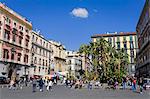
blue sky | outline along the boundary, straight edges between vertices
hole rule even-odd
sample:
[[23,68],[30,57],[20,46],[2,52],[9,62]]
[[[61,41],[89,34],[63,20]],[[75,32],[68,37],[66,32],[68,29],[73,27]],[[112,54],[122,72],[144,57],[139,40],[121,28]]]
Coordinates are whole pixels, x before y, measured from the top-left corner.
[[141,12],[143,8],[145,0],[0,0],[2,2],[6,4],[7,6],[15,11],[25,17],[32,22],[33,26],[33,29],[39,29],[44,36],[48,39],[53,39],[60,42],[65,45],[67,49],[72,50],[77,50],[80,46],[81,44],[85,44],[91,41],[91,36],[94,34],[99,34],[107,32],[121,32],[119,31],[128,32],[134,32],[137,23]]

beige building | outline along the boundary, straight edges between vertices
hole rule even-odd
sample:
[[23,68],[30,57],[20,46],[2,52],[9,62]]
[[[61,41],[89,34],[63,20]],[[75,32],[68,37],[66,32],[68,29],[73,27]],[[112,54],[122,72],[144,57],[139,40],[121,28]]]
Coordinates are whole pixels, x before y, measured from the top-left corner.
[[49,40],[49,41],[51,44],[52,50],[51,65],[51,70],[55,72],[56,73],[58,73],[62,75],[66,76],[67,72],[66,61],[66,49],[64,45],[63,46],[60,42],[52,41],[54,40]]
[[17,75],[18,76],[27,76],[29,73],[29,69],[31,62],[30,63],[31,57],[31,35],[32,25],[29,21],[12,10],[6,6],[4,4],[0,3],[0,75],[6,76],[6,77],[15,79]]
[[80,77],[80,72],[82,69],[82,56],[78,53],[75,51],[66,51],[66,62],[68,70],[68,76],[72,76],[78,78],[78,80],[81,76]]
[[51,58],[52,51],[51,44],[50,42],[43,37],[40,33],[33,31],[32,32],[32,49],[31,47],[32,51],[32,57],[31,62],[32,66],[33,66],[35,67],[30,70],[30,75],[35,76],[41,77],[42,75],[42,77],[46,75],[50,74]]
[[119,32],[121,33],[114,32],[114,33],[98,34],[91,37],[93,42],[96,42],[98,39],[103,38],[107,41],[113,46],[111,47],[115,47],[117,49],[123,49],[121,48],[125,49],[125,50],[129,56],[129,63],[130,63],[127,68],[128,74],[130,75],[134,75],[135,73],[135,67],[136,63],[135,58],[136,60],[136,55],[138,48],[137,40],[137,36],[135,32]]

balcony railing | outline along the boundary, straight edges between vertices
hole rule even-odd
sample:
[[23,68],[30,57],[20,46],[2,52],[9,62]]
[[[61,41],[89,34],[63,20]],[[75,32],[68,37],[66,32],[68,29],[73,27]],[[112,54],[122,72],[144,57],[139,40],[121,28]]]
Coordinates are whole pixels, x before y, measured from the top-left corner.
[[144,42],[141,47],[138,51],[138,53],[139,55],[150,41],[150,38],[146,37],[148,38],[144,39]]
[[150,59],[147,59],[147,60],[142,63],[143,64],[139,64],[135,67],[138,68],[145,66],[145,65],[150,63]]

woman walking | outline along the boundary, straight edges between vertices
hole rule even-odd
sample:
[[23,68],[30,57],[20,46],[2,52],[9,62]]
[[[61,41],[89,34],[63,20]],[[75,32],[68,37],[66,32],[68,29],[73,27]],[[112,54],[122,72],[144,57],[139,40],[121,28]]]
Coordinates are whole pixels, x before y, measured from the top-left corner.
[[53,84],[52,80],[49,80],[47,87],[47,91],[49,91],[50,90],[51,92]]

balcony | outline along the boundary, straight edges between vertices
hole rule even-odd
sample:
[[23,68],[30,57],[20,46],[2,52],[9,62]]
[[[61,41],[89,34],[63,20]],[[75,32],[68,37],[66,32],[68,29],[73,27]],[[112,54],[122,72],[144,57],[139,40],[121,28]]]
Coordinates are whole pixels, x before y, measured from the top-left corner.
[[144,42],[141,47],[138,51],[137,53],[140,54],[143,50],[149,43],[150,42],[150,38],[146,37],[148,38],[144,39]]
[[11,30],[10,24],[5,24],[5,29],[9,31]]
[[139,68],[140,68],[150,63],[150,59],[147,59],[147,60],[143,62],[143,63],[138,65],[137,67],[136,65],[136,69]]

